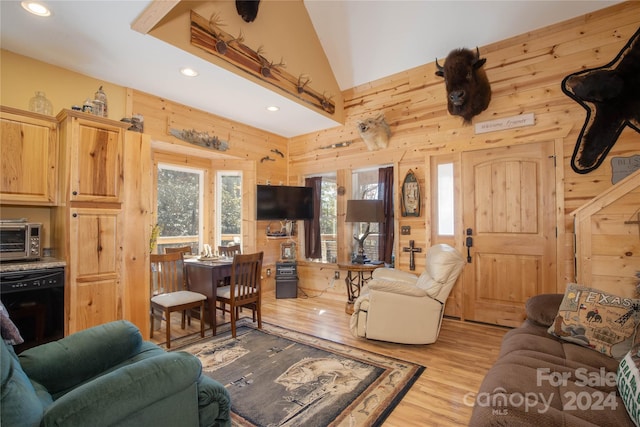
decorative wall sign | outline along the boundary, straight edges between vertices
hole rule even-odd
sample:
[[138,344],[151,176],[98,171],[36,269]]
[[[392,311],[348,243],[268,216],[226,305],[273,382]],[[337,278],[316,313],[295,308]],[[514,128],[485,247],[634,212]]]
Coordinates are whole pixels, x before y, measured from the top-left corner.
[[481,122],[475,124],[475,134],[479,134],[502,130],[528,126],[533,126],[535,122],[534,112],[505,118]]
[[332,144],[326,146],[318,147],[321,149],[327,149],[338,148],[347,147],[352,144],[352,141],[346,141],[344,142],[343,142]]
[[215,15],[208,20],[191,10],[191,44],[219,58],[260,79],[309,104],[330,114],[335,114],[335,103],[331,100],[331,96],[324,93],[320,94],[309,87],[311,79],[304,75],[295,77],[283,70],[285,64],[283,60],[278,63],[268,60],[260,49],[254,50],[243,43],[242,35],[235,37],[219,28],[223,25]]
[[409,170],[404,180],[402,187],[402,217],[413,216],[420,217],[421,202],[419,183],[413,171]]
[[585,174],[598,168],[616,142],[620,134],[627,125],[640,133],[640,61],[640,29],[639,29],[611,62],[604,66],[571,74],[564,79],[561,86],[564,93],[580,104],[587,112],[585,121],[575,146],[571,161],[571,167],[576,173]]
[[612,174],[612,184],[615,184],[640,168],[640,155],[635,155],[628,157],[616,157],[612,158],[611,162]]
[[228,143],[219,139],[218,137],[209,135],[208,132],[201,132],[193,129],[191,130],[182,129],[184,130],[170,129],[170,134],[186,142],[205,148],[214,149],[220,151],[226,151],[228,148]]

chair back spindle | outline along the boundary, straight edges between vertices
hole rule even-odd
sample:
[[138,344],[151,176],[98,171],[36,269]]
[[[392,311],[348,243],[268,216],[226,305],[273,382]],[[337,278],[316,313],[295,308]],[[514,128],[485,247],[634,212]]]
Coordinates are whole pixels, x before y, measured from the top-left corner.
[[241,247],[240,243],[235,245],[227,246],[218,246],[218,252],[220,256],[223,256],[232,257],[237,254],[241,254]]
[[262,252],[257,254],[239,255],[235,255],[233,265],[232,263],[231,278],[232,282],[235,286],[235,292],[231,292],[231,298],[237,302],[241,302],[251,299],[256,299],[260,291],[261,279],[261,270],[262,260],[260,256]]
[[180,291],[185,289],[184,282],[184,264],[182,251],[165,254],[150,254],[152,281],[152,295]]
[[192,254],[192,250],[191,246],[182,246],[180,247],[167,247],[164,249],[165,253],[181,252],[182,253],[187,255],[191,255]]

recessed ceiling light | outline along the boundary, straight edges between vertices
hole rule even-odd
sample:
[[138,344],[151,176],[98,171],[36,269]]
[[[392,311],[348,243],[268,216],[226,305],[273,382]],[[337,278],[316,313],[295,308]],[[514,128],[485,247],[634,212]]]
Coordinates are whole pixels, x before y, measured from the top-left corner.
[[180,72],[185,76],[190,77],[194,77],[198,75],[198,72],[193,69],[188,67],[185,67],[180,70]]
[[266,110],[273,112],[279,111],[280,108],[277,106],[269,106],[265,108],[268,109]]
[[21,4],[22,7],[29,12],[35,15],[45,17],[50,16],[51,14],[50,10],[44,5],[40,3],[32,1],[22,1]]

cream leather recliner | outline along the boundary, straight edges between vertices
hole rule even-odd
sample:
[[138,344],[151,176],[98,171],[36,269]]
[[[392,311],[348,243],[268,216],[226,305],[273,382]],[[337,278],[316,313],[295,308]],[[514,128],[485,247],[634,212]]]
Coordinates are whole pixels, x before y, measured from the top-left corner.
[[444,311],[446,300],[465,264],[464,258],[456,249],[446,244],[438,244],[428,249],[426,256],[426,270],[420,276],[392,268],[378,268],[373,273],[373,277],[367,284],[355,302],[350,324],[352,334],[357,337],[407,344],[429,344],[435,342],[438,336]]

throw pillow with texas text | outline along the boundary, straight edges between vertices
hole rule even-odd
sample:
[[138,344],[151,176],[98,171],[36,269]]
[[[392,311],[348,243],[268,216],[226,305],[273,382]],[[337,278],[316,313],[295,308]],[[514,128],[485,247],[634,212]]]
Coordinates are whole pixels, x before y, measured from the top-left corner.
[[596,289],[586,287],[571,283],[567,285],[565,293],[554,322],[548,329],[549,333],[558,337],[563,340],[581,345],[620,360],[628,353],[633,344],[634,336],[640,313],[640,300],[615,295]]

